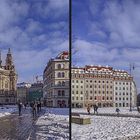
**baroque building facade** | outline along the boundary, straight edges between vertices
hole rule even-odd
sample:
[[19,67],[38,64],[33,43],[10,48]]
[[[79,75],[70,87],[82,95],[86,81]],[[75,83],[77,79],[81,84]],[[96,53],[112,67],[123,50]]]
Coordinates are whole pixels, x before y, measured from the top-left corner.
[[14,104],[16,103],[17,95],[17,86],[16,88],[17,80],[17,75],[15,69],[15,67],[13,61],[12,55],[9,47],[8,52],[6,57],[6,61],[4,66],[2,65],[1,52],[0,55],[0,104]]
[[121,70],[114,70],[113,67],[95,66],[87,66],[83,67],[73,67],[71,71],[72,73],[72,85],[71,89],[72,93],[71,92],[72,103],[72,107],[85,107],[89,104],[92,105],[96,104],[100,107],[123,107],[136,106],[136,86],[132,76],[125,71]]
[[49,107],[68,107],[69,105],[69,52],[65,51],[62,52],[56,56],[56,58],[50,60],[47,65],[44,71],[43,76],[44,88],[43,86],[44,97],[46,104]]

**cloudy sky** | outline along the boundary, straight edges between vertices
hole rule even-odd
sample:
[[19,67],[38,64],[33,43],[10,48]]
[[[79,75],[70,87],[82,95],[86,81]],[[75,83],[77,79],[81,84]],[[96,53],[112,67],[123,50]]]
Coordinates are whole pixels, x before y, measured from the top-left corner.
[[68,14],[69,8],[68,10],[69,5],[68,0],[0,0],[0,48],[2,52],[3,66],[5,62],[5,54],[7,53],[7,49],[10,47],[13,54],[14,61],[19,78],[17,82],[33,82],[33,76],[38,75],[42,75],[45,67],[48,61],[51,57],[55,57],[59,52],[64,50],[68,50],[68,28],[69,20],[68,22],[69,16],[68,18],[69,12]]
[[72,16],[73,38],[73,57],[72,55],[73,65],[82,66],[87,64],[98,65],[107,65],[112,66],[116,69],[120,69],[129,71],[129,63],[134,64],[136,68],[132,72],[137,85],[138,91],[140,94],[140,1],[138,0],[77,0],[75,1],[73,0],[72,6],[73,6]]

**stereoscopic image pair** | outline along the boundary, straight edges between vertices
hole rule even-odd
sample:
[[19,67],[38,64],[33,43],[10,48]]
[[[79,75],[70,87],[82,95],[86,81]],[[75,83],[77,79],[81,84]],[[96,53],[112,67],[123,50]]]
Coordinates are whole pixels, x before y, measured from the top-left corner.
[[0,0],[0,140],[93,140],[140,140],[140,93],[140,37],[140,0]]

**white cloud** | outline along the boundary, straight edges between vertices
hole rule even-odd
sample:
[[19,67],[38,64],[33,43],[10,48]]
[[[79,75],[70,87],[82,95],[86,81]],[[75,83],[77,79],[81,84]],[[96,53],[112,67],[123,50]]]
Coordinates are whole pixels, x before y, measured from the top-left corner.
[[102,43],[92,42],[92,43],[85,40],[82,40],[76,39],[73,45],[74,47],[73,52],[77,52],[72,56],[73,64],[74,65],[80,66],[89,65],[101,65],[105,66],[108,65],[114,67],[114,69],[118,69],[127,70],[129,73],[129,64],[135,62],[135,67],[136,65],[135,71],[133,71],[133,75],[135,78],[137,86],[140,90],[140,80],[139,82],[140,76],[140,61],[139,63],[140,57],[140,49],[136,49],[130,48],[131,49],[125,48],[121,49],[121,50],[118,48],[112,48],[108,49],[107,44]]
[[61,0],[33,1],[7,0],[0,0],[0,18],[1,16],[0,23],[0,46],[2,50],[3,62],[4,65],[5,60],[5,56],[9,47],[10,47],[13,53],[13,56],[17,72],[19,76],[18,82],[28,81],[32,81],[34,75],[38,74],[42,74],[43,71],[48,61],[51,57],[55,57],[59,52],[64,50],[68,50],[68,37],[64,34],[68,34],[68,22],[66,18],[68,11],[68,0]]

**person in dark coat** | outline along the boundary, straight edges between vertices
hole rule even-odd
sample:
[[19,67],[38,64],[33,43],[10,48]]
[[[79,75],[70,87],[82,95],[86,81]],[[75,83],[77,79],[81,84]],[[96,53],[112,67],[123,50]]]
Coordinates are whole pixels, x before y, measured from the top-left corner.
[[97,113],[98,115],[98,113],[97,109],[98,111],[98,106],[96,105],[93,106],[94,110],[94,114]]
[[120,109],[118,108],[116,108],[117,115],[119,115]]
[[19,99],[18,106],[19,116],[21,116],[21,112],[22,104]]
[[39,102],[37,102],[37,111],[39,114],[39,110],[40,106]]
[[41,100],[39,103],[39,109],[41,112]]
[[36,116],[36,111],[37,105],[35,101],[34,101],[32,105],[33,115],[34,116]]

